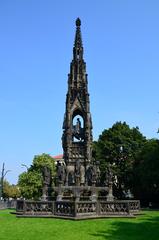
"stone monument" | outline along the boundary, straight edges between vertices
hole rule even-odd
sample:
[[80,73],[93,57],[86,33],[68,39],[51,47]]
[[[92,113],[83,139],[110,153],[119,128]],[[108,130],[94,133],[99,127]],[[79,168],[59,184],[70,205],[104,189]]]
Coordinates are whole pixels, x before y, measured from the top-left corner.
[[95,159],[92,158],[92,122],[90,110],[90,102],[88,90],[88,82],[86,70],[86,64],[83,57],[83,47],[81,33],[81,20],[77,17],[76,26],[75,39],[73,49],[73,58],[70,67],[70,72],[68,75],[68,90],[66,96],[66,106],[63,125],[63,131],[62,140],[64,164],[58,162],[57,165],[56,184],[53,188],[55,195],[54,201],[48,201],[48,182],[49,178],[45,169],[42,201],[18,201],[17,206],[17,210],[18,216],[44,216],[65,218],[72,219],[79,219],[105,217],[122,216],[122,217],[133,216],[134,213],[138,212],[140,204],[138,201],[115,200],[113,194],[113,177],[110,165],[108,167],[105,181],[106,183],[104,187],[100,182],[100,173],[99,162]]
[[[66,107],[64,120],[63,127],[63,135],[62,139],[63,147],[64,154],[63,154],[66,165],[66,178],[65,185],[72,186],[76,183],[78,177],[79,185],[87,186],[86,173],[92,160],[92,123],[90,109],[90,103],[89,98],[87,77],[86,70],[86,64],[83,58],[83,49],[81,33],[80,27],[81,23],[79,17],[76,21],[76,29],[75,40],[73,50],[73,59],[70,65],[70,72],[68,76],[68,91],[66,97]],[[77,115],[77,120],[75,126],[73,123]]]

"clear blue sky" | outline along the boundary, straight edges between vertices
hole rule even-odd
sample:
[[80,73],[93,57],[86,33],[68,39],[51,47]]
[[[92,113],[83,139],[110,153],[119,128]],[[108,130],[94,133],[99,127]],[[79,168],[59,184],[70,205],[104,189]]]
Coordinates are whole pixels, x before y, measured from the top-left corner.
[[0,168],[5,161],[6,169],[11,169],[6,178],[12,183],[16,183],[18,174],[22,172],[21,164],[30,165],[35,154],[48,153],[53,156],[62,153],[61,141],[63,117],[65,108],[65,98],[67,87],[67,75],[69,71],[69,65],[72,58],[72,52],[75,30],[75,19],[80,16],[82,23],[82,35],[85,53],[84,57],[87,64],[87,68],[93,125],[94,140],[97,140],[99,135],[105,128],[109,128],[117,121],[126,121],[131,127],[138,126],[143,134],[148,138],[158,138],[157,131],[159,124],[159,7],[159,0],[148,0],[111,0],[82,0],[78,1],[70,0],[0,0],[0,122]]

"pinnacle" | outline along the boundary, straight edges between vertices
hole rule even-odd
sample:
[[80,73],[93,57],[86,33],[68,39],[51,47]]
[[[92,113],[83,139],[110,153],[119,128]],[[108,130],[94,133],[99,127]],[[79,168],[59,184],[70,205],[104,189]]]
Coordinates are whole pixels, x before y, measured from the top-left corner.
[[80,28],[81,22],[80,18],[77,18],[76,21],[76,25],[78,28],[79,26]]

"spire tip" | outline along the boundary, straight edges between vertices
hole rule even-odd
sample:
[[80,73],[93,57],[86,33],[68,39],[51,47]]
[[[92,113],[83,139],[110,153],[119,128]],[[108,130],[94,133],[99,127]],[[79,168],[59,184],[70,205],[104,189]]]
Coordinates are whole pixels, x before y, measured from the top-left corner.
[[79,26],[80,28],[81,22],[80,18],[77,18],[76,21],[76,25],[78,28]]

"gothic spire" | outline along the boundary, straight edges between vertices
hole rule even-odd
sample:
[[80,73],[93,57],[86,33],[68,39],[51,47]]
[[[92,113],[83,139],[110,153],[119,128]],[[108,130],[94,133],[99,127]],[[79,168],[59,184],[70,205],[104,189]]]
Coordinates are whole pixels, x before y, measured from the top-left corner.
[[78,60],[79,58],[79,60],[83,59],[83,49],[82,42],[81,31],[80,27],[81,25],[81,21],[78,17],[76,20],[76,28],[75,39],[74,46],[73,50],[74,60]]
[[[81,22],[78,17],[76,20],[76,26],[75,39],[73,49],[73,59],[70,65],[70,73],[68,76],[68,89],[66,97],[66,109],[64,119],[62,140],[64,153],[64,160],[66,164],[67,168],[66,179],[66,185],[74,185],[74,182],[83,185],[87,185],[86,172],[89,166],[92,161],[92,125],[90,109],[90,103],[89,98],[87,77],[86,68],[86,64],[83,58],[83,50],[81,32],[80,25],[81,27]],[[77,176],[77,168],[78,170],[80,165],[80,176],[78,172],[79,179]]]

